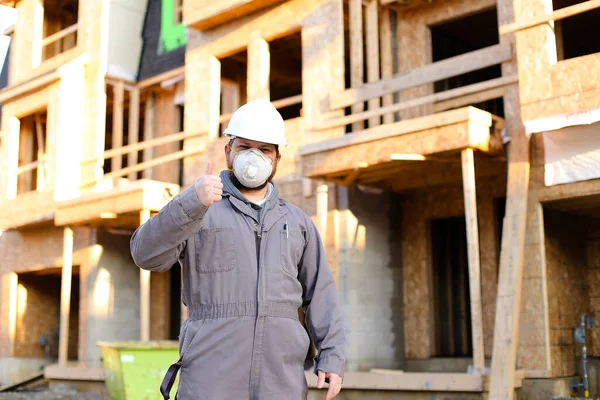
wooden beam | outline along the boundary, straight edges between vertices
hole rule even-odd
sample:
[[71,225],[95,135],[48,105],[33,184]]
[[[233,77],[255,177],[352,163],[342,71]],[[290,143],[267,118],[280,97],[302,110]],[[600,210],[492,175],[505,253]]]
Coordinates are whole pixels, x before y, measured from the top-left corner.
[[15,86],[12,85],[4,89],[0,90],[0,104],[5,104],[14,99],[40,89],[51,84],[60,79],[60,75],[57,70],[55,70],[42,75]]
[[[391,20],[391,11],[387,8],[383,8],[381,15],[381,21],[380,25],[381,33],[381,74],[383,79],[391,78],[393,75],[393,42]],[[383,95],[382,102],[383,107],[391,106],[393,103],[393,95],[391,94]],[[383,124],[392,123],[394,120],[394,113],[383,114]]]
[[172,79],[177,77],[185,73],[185,66],[183,66],[163,73],[144,80],[139,81],[138,85],[139,89],[145,89],[145,88],[159,84],[164,81]]
[[[164,156],[154,158],[149,161],[145,161],[132,166],[121,169],[121,170],[104,174],[103,179],[111,179],[121,177],[137,171],[143,171],[155,166],[187,157],[195,156],[195,155],[203,153],[204,149],[192,151],[186,151],[184,150],[168,154]],[[90,181],[81,185],[81,189],[94,184],[98,181]]]
[[480,92],[463,96],[448,100],[436,103],[433,105],[434,112],[441,112],[447,110],[479,103],[486,101],[503,97],[505,91],[504,87],[500,86],[495,88],[490,89]]
[[[379,44],[379,32],[378,9],[378,1],[370,1],[366,6],[365,24],[366,32],[367,82],[375,82],[380,79]],[[368,109],[373,110],[381,107],[380,98],[374,98],[368,101]],[[380,120],[379,116],[369,118],[368,123],[370,128],[371,128],[380,124]]]
[[467,239],[468,261],[471,319],[471,330],[473,354],[473,366],[479,373],[483,374],[485,364],[483,334],[483,315],[482,308],[480,260],[479,241],[479,233],[477,212],[476,191],[474,156],[472,149],[468,148],[461,152],[462,164],[463,186]]
[[557,21],[563,19],[589,11],[600,8],[600,0],[589,0],[581,3],[566,7],[555,11],[549,14],[544,15],[525,21],[515,22],[500,26],[499,31],[500,35],[504,35],[537,26],[553,21]]
[[407,109],[418,106],[451,99],[485,91],[510,85],[518,82],[518,77],[514,75],[494,79],[487,81],[449,90],[442,92],[382,107],[376,110],[371,110],[360,113],[325,121],[317,126],[317,130],[326,130],[331,128],[345,125],[350,123],[368,118],[374,115],[381,115],[386,113],[390,113]]
[[42,47],[44,47],[65,37],[70,34],[75,33],[78,29],[78,25],[77,23],[75,24],[70,26],[45,38],[41,41]]
[[343,92],[331,94],[330,105],[332,109],[338,109],[376,97],[448,78],[494,65],[512,59],[511,45],[499,44],[467,53],[430,64],[420,68],[414,69],[402,74],[398,74],[391,78],[380,80],[372,83],[368,83],[356,88],[347,89]]
[[[120,79],[113,88],[114,96],[113,104],[112,129],[112,149],[117,149],[122,147],[123,143],[123,124],[124,102],[124,82]],[[112,171],[119,171],[122,167],[122,155],[112,157],[111,167]]]
[[[140,340],[146,342],[150,340],[151,317],[150,313],[151,307],[151,272],[140,268]],[[150,210],[146,209],[140,210],[140,226],[150,219]]]
[[[128,147],[129,147],[138,143],[139,131],[139,116],[140,96],[139,87],[134,87],[130,92],[128,131]],[[130,150],[127,160],[128,160],[127,164],[129,167],[138,163],[138,150]],[[133,172],[129,176],[129,180],[137,180],[137,173]]]
[[[144,124],[143,139],[146,143],[154,138],[155,130],[155,93],[148,93],[146,100],[144,114]],[[144,149],[143,154],[143,162],[148,162],[153,158],[154,154],[154,149],[150,147]],[[142,171],[142,177],[145,179],[152,179],[153,175],[153,171],[151,167]]]
[[253,35],[248,46],[248,83],[247,93],[249,101],[257,99],[270,99],[270,91],[269,87],[270,73],[270,56],[269,45],[265,39],[257,35]]
[[[363,12],[362,0],[349,0],[350,36],[350,84],[352,88],[356,88],[361,87],[364,83],[364,77],[363,64],[364,60],[363,49],[363,23],[362,10]],[[352,104],[352,113],[361,113],[364,109],[363,104]],[[356,122],[352,127],[353,132],[364,128],[364,124]],[[330,107],[333,108],[342,108],[340,107]]]
[[61,277],[61,290],[60,313],[59,348],[59,364],[63,366],[67,364],[68,358],[69,325],[70,315],[71,290],[72,276],[73,244],[73,230],[67,226],[63,232],[63,263]]

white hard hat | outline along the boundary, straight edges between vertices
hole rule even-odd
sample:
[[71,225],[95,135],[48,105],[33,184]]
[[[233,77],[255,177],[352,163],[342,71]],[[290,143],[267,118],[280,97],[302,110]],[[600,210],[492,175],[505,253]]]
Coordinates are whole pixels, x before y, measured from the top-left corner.
[[239,108],[234,112],[224,133],[231,137],[237,137],[255,141],[277,145],[287,146],[285,126],[282,116],[268,100],[262,99],[258,99],[247,103]]

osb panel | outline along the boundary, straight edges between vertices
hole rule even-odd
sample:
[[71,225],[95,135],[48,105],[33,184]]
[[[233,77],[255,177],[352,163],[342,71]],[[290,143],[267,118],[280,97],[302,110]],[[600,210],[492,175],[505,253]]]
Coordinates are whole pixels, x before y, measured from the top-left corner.
[[462,149],[469,146],[469,134],[468,123],[459,123],[401,135],[364,143],[338,148],[328,151],[308,155],[303,157],[305,174],[312,177],[353,170],[363,163],[374,165],[388,160],[392,153],[429,155],[442,152]]
[[523,103],[522,108],[523,119],[524,121],[571,113],[579,112],[600,106],[600,89],[595,89],[583,92],[577,92],[572,94],[528,104]]
[[[398,42],[398,68],[400,73],[409,71],[426,65],[432,62],[431,26],[436,24],[487,9],[496,5],[496,0],[460,0],[451,2],[435,2],[398,14],[397,38]],[[433,93],[433,84],[428,84],[401,92],[400,101],[405,101],[409,99],[420,97]],[[432,105],[427,105],[399,112],[402,120],[425,115],[432,113]]]
[[162,340],[169,339],[169,326],[170,310],[169,306],[170,294],[170,290],[169,273],[165,273],[151,272],[151,303],[150,320],[151,324],[150,337],[151,340]]
[[[52,267],[56,259],[62,257],[63,245],[63,229],[59,228],[41,228],[34,230],[10,231],[4,232],[0,238],[0,273],[12,271],[19,272],[24,272],[30,270]],[[91,228],[74,228],[74,251],[82,250],[92,244],[93,237]]]
[[[430,358],[434,352],[432,337],[434,330],[431,325],[431,303],[429,243],[430,239],[427,232],[427,220],[435,218],[446,218],[464,215],[464,206],[462,185],[452,185],[429,188],[418,190],[409,195],[403,208],[402,237],[404,309],[405,358]],[[498,258],[496,244],[497,239],[493,202],[493,198],[505,196],[505,177],[477,180],[477,193],[480,242],[480,260],[481,264],[484,348],[486,356],[491,356],[496,296]]]

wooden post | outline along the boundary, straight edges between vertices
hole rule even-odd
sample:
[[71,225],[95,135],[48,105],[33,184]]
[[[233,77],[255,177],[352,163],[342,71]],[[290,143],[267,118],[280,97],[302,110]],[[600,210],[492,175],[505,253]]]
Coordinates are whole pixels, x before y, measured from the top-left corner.
[[68,357],[69,324],[70,314],[71,287],[72,277],[73,238],[73,230],[69,227],[65,227],[63,235],[63,264],[61,278],[61,292],[60,315],[59,346],[59,365],[66,365]]
[[[367,68],[367,78],[368,82],[374,82],[380,80],[379,46],[379,33],[378,10],[378,1],[373,0],[367,3],[365,20],[366,36]],[[368,109],[373,110],[379,108],[381,104],[379,98],[374,98],[368,101]],[[369,118],[369,129],[380,124],[380,120],[379,116]]]
[[[350,30],[350,69],[351,87],[355,88],[364,84],[363,53],[363,33],[362,0],[350,0],[349,8]],[[363,102],[352,105],[352,113],[358,113],[364,110]],[[362,130],[365,124],[361,122],[356,122],[352,124],[352,131]]]
[[[508,170],[506,208],[502,233],[495,321],[494,327],[491,382],[489,400],[512,400],[514,396],[515,373],[519,333],[519,322],[525,239],[527,220],[527,210],[530,168],[529,151],[529,143],[522,120],[519,88],[516,84],[506,88],[504,98],[505,120],[505,128],[511,139],[508,155]],[[515,7],[516,1],[502,1],[498,6],[498,25],[502,26],[514,22]],[[502,75],[507,76],[517,72],[517,59],[502,63]],[[514,34],[500,36],[500,43],[515,46],[516,40]],[[522,1],[521,5],[528,2]]]
[[1,340],[7,340],[8,346],[7,348],[9,357],[10,356],[14,355],[14,346],[16,335],[16,329],[18,317],[18,275],[13,272],[8,272],[2,276],[0,281],[2,290],[0,299],[3,303],[8,305],[8,312],[7,331],[0,329],[2,336]]
[[[150,341],[150,312],[151,308],[150,293],[151,285],[150,287],[151,272],[140,268],[140,333],[141,341]],[[144,223],[150,219],[150,210],[145,209],[140,212],[140,225]]]
[[461,151],[465,215],[466,223],[468,258],[471,318],[473,357],[473,365],[479,373],[483,373],[485,363],[483,337],[483,322],[481,288],[479,238],[476,195],[476,187],[474,163],[474,154],[472,149],[468,148]]
[[317,191],[317,213],[318,227],[323,243],[326,243],[327,228],[328,210],[328,187],[325,183],[318,186]]
[[[140,95],[138,87],[133,87],[130,93],[128,131],[128,146],[138,142],[139,128],[139,111]],[[127,164],[129,167],[138,163],[138,151],[133,151],[128,154]],[[129,180],[133,181],[137,179],[137,172],[129,174]]]
[[[155,124],[155,94],[151,92],[147,94],[144,112],[144,125],[143,140],[146,141],[154,138]],[[143,150],[143,161],[146,162],[152,159],[154,155],[154,149],[150,147]],[[153,168],[149,168],[142,171],[143,179],[153,179]]]
[[259,99],[270,99],[269,79],[270,75],[270,59],[269,44],[262,38],[257,35],[253,35],[249,42],[248,51],[248,69],[247,73],[248,79],[247,85],[248,85],[247,93],[248,101]]
[[37,170],[37,181],[36,185],[37,191],[44,191],[45,187],[46,173],[46,156],[44,134],[42,127],[40,115],[39,113],[35,113],[35,125],[36,139],[38,147],[37,159],[39,163]]
[[[384,8],[381,15],[381,73],[383,79],[393,77],[393,54],[391,17],[389,8]],[[393,94],[388,94],[382,97],[383,107],[393,105]],[[383,124],[394,123],[394,113],[383,114]]]
[[[113,102],[112,144],[111,148],[116,149],[122,147],[123,141],[123,123],[124,101],[124,82],[120,79],[113,88],[114,97]],[[117,155],[112,158],[111,167],[112,172],[116,172],[122,168],[122,155]],[[114,182],[114,186],[118,186],[118,178],[116,178]]]

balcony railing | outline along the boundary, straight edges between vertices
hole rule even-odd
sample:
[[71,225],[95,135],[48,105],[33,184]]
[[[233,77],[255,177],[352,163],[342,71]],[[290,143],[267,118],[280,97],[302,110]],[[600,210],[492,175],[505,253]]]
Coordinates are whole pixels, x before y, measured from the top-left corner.
[[[367,83],[355,88],[351,88],[331,95],[330,104],[332,110],[342,110],[347,107],[400,92],[404,90],[446,79],[502,63],[512,59],[512,51],[510,45],[499,44],[433,63],[389,78]],[[515,75],[497,78],[408,100],[373,108],[341,117],[337,117],[324,120],[317,126],[317,130],[326,130],[420,106],[432,104],[435,111],[441,111],[501,97],[505,86],[517,83],[519,78]]]
[[[41,44],[42,46],[42,59],[45,60],[49,59],[75,47],[77,42],[77,34],[79,26],[78,23],[72,25],[43,39]],[[71,35],[74,35],[73,41],[69,42],[66,39]],[[53,44],[56,48],[50,48]]]
[[[103,154],[101,159],[94,158],[82,161],[82,166],[104,161],[109,160],[120,159],[122,156],[127,155],[127,167],[121,168],[120,163],[113,163],[116,169],[104,174],[101,178],[89,180],[80,185],[80,189],[84,189],[89,188],[103,180],[117,180],[124,177],[129,176],[130,180],[134,180],[137,173],[166,163],[197,155],[204,152],[204,147],[191,151],[181,150],[163,156],[155,157],[149,156],[141,162],[138,162],[137,153],[142,150],[146,150],[159,146],[208,135],[208,132],[179,132],[155,138],[149,139],[128,145],[106,150]],[[291,97],[278,100],[272,102],[277,109],[282,108],[302,103],[302,95],[297,95]],[[219,122],[224,124],[231,119],[232,113],[220,115]]]

